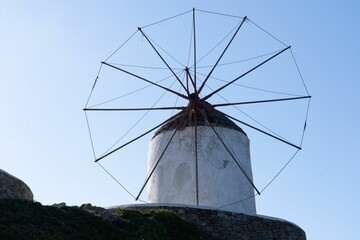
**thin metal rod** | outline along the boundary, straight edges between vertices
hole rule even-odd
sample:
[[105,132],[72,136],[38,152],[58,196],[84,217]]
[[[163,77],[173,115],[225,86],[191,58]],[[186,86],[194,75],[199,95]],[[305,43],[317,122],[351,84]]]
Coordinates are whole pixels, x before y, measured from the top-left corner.
[[190,94],[188,90],[179,78],[168,64],[152,43],[142,30],[141,28],[138,28],[139,30],[153,49],[161,59],[163,62],[173,74],[178,81],[187,93],[189,97]]
[[85,108],[82,110],[87,111],[143,111],[160,110],[181,110],[187,108],[185,107],[155,107],[153,108]]
[[195,8],[193,8],[193,32],[194,48],[194,91],[197,95],[198,93],[198,91],[196,85],[197,77],[196,73],[197,75],[197,68],[196,63],[197,65],[196,52],[196,30],[195,13]]
[[242,172],[246,178],[253,187],[258,194],[260,195],[260,192],[256,187],[250,178],[246,173],[245,171],[236,159],[234,155],[231,153],[230,149],[229,149],[221,138],[220,136],[215,129],[210,123],[204,115],[205,114],[201,113],[206,122],[211,128],[214,132],[217,137],[218,137],[220,141],[232,158],[236,164]]
[[176,18],[183,15],[188,13],[192,11],[193,10],[189,10],[187,11],[173,16],[160,20],[155,22],[144,26],[141,28],[146,28],[160,23],[170,20],[174,18]]
[[111,178],[124,190],[131,196],[135,199],[135,196],[126,188],[110,173],[107,169],[98,162],[97,163]]
[[196,186],[196,203],[198,207],[199,205],[199,176],[198,159],[198,141],[197,134],[198,136],[197,129],[197,116],[196,111],[194,111],[195,121],[194,119],[194,123],[195,139],[194,137],[195,143],[195,164]]
[[89,132],[90,141],[91,145],[94,158],[95,159],[96,159],[96,155],[95,150],[94,143],[91,131],[89,120],[86,112],[84,112],[85,114],[87,124],[88,134]]
[[309,92],[305,84],[305,82],[302,75],[299,67],[296,60],[294,55],[291,49],[290,50],[291,54],[296,67],[299,75],[302,81],[303,85],[304,88],[308,95],[309,95]]
[[137,140],[151,132],[162,125],[169,121],[170,121],[179,115],[181,113],[177,113],[177,114],[173,116],[156,126],[142,134],[128,142],[122,145],[106,154],[96,159],[95,162],[97,162],[102,159],[110,155],[124,147]]
[[103,64],[101,64],[99,69],[98,72],[97,76],[96,77],[91,90],[86,103],[85,105],[85,109],[87,107],[91,97],[95,88],[97,82],[99,78],[99,77],[102,67]]
[[185,70],[186,72],[186,88],[189,89],[189,79],[188,74],[189,76],[188,72],[188,68],[187,66]]
[[176,95],[185,99],[188,99],[188,97],[182,94],[172,90],[172,89],[167,88],[149,80],[135,74],[127,71],[118,67],[105,62],[101,62],[104,64],[108,66],[123,72],[128,74],[134,77],[138,78],[142,80],[158,87],[175,94]]
[[194,79],[192,78],[188,67],[186,67],[185,72],[186,70],[187,77],[189,77],[192,84],[194,88],[194,92],[197,93],[196,86]]
[[163,156],[171,142],[177,131],[177,129],[175,129],[174,132],[171,137],[164,149],[158,160],[148,176],[140,191],[135,200],[139,200],[137,199],[139,198],[141,194],[148,182],[155,170]]
[[203,100],[205,100],[209,98],[215,94],[216,93],[222,90],[227,87],[233,83],[251,72],[261,66],[279,55],[290,48],[292,46],[289,46],[287,47],[269,58],[264,61],[256,66],[252,68],[243,74],[219,88],[203,98]]
[[275,180],[290,163],[298,153],[301,150],[297,149],[299,150],[296,150],[294,154],[292,156],[285,164],[278,172],[269,182],[261,191],[261,193],[267,189],[265,188],[268,188],[271,183]]
[[215,64],[203,82],[200,87],[198,91],[199,95],[205,85],[207,81],[210,77],[214,70],[217,66],[223,56],[227,50],[228,48],[231,44],[233,40],[239,31],[245,21],[246,21],[247,17],[245,16],[237,29],[227,45],[220,56]]
[[236,18],[243,18],[239,16],[226,14],[218,12],[207,11],[207,10],[196,9],[196,11],[197,11],[210,14],[218,15],[227,17]]
[[235,118],[220,111],[216,109],[215,110],[223,114],[227,117],[236,121],[244,125],[260,132],[271,137],[280,141],[297,149],[301,150],[301,147],[298,146],[294,144],[280,138],[262,130],[249,124]]
[[212,104],[213,107],[220,107],[227,106],[240,105],[251,104],[264,103],[273,102],[284,101],[297,100],[311,98],[311,96],[304,96],[300,97],[288,98],[274,99],[264,100],[254,101],[240,102],[232,103],[216,104]]

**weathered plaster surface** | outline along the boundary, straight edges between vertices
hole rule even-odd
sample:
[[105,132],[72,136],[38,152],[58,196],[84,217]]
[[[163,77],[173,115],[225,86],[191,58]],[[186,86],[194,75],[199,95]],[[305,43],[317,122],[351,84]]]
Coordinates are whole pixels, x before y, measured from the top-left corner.
[[[232,204],[222,209],[236,212],[240,212],[248,214],[256,214],[255,200],[251,197],[255,194],[253,188],[243,172],[244,171],[252,182],[252,175],[249,146],[249,140],[245,134],[239,131],[223,127],[215,127],[216,131],[235,157],[241,167],[241,170],[210,127],[202,126],[197,126],[198,136],[198,177],[196,171],[194,127],[187,127],[182,130],[178,130],[158,164],[148,184],[148,203],[173,203],[197,205],[196,190],[196,183],[198,178],[198,194],[199,206],[206,206],[219,208],[225,205]],[[149,147],[148,162],[148,172],[151,172],[175,130],[170,130],[161,133],[155,136],[150,143]]]

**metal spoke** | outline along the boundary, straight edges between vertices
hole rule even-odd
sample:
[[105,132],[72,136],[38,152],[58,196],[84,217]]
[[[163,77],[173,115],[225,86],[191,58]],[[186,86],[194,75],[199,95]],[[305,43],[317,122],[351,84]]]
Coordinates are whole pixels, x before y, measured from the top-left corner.
[[195,14],[195,8],[193,8],[193,32],[194,48],[194,91],[197,95],[198,93],[198,91],[196,85],[197,78],[196,77],[197,70],[196,61],[197,63],[196,54],[196,31]]
[[240,102],[232,103],[216,104],[212,104],[213,107],[218,107],[229,106],[238,105],[253,104],[262,103],[275,102],[284,101],[297,100],[311,98],[311,96],[304,96],[300,97],[289,98],[273,99],[264,100],[254,101]]
[[188,97],[182,94],[171,89],[167,88],[149,80],[135,74],[120,68],[105,62],[101,62],[104,64],[108,66],[123,72],[128,74],[132,76],[140,79],[146,82],[151,83],[151,84],[161,88],[165,90],[175,94],[176,95],[185,99],[188,99]]
[[231,44],[233,40],[239,31],[245,21],[246,21],[247,17],[245,16],[237,29],[234,34],[225,48],[217,61],[205,79],[199,89],[198,91],[199,95],[205,85],[207,81],[210,77],[212,73],[217,66],[223,56],[227,50],[228,48]]
[[287,47],[276,54],[272,56],[256,66],[246,72],[228,83],[216,90],[211,93],[203,98],[203,100],[205,100],[209,98],[218,92],[222,90],[238,80],[256,69],[266,63],[279,55],[290,48],[292,46],[289,46]]
[[250,178],[246,173],[245,171],[236,159],[234,155],[231,153],[230,149],[229,149],[221,138],[220,136],[215,129],[207,119],[201,111],[200,111],[203,117],[206,122],[211,128],[220,141],[232,158],[236,164],[242,172],[249,182],[253,187],[258,194],[260,195],[260,192],[256,187]]
[[[194,92],[197,93],[196,87],[195,76],[194,79],[192,78],[188,67],[186,67],[185,72],[186,70],[186,75],[187,79],[190,78],[190,80],[194,88]],[[189,88],[187,85],[188,89],[189,89]]]
[[137,199],[139,198],[141,194],[148,182],[152,175],[159,163],[167,149],[171,142],[177,131],[176,127],[174,131],[174,132],[169,141],[165,147],[163,151],[155,165],[148,176],[140,191],[135,200],[139,200]]
[[195,110],[194,113],[195,118],[194,123],[195,139],[195,164],[196,186],[196,203],[198,207],[199,205],[199,178],[198,169],[199,171],[198,164],[198,147],[197,130],[197,115]]
[[187,93],[189,96],[190,94],[188,90],[184,85],[182,82],[165,60],[155,47],[144,32],[143,32],[141,28],[138,28],[139,30],[157,54],[168,68],[173,74],[178,81]]
[[236,121],[244,125],[260,132],[271,137],[280,141],[284,143],[300,150],[301,150],[301,147],[298,146],[283,139],[273,135],[260,129],[242,121],[235,118],[218,110],[214,109],[217,111],[222,114],[223,114],[227,117]]
[[87,111],[143,111],[160,110],[181,110],[187,108],[185,107],[155,107],[153,108],[85,108],[82,110]]
[[122,145],[106,154],[96,159],[95,162],[97,162],[102,159],[110,155],[124,147],[137,140],[151,132],[157,128],[161,126],[167,122],[170,121],[178,116],[181,112],[173,116],[156,126],[142,134],[128,142]]

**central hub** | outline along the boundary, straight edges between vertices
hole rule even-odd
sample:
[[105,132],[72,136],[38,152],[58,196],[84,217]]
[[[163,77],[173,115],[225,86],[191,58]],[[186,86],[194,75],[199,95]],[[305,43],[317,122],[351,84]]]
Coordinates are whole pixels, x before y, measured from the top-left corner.
[[191,93],[189,96],[189,106],[190,108],[195,110],[196,106],[197,107],[200,100],[200,99],[197,93]]
[[190,101],[199,100],[199,97],[197,93],[191,93],[189,96]]

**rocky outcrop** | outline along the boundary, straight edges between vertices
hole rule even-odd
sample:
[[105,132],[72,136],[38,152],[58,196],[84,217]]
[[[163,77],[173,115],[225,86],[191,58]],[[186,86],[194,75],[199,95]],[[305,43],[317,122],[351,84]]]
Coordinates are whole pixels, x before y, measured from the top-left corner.
[[4,171],[0,169],[0,198],[10,198],[23,199],[32,201],[33,199],[33,194],[30,188],[21,180]]

